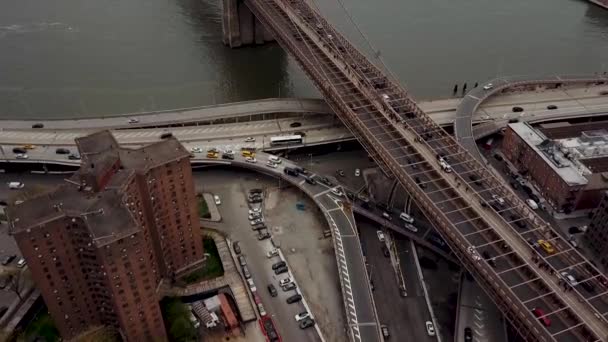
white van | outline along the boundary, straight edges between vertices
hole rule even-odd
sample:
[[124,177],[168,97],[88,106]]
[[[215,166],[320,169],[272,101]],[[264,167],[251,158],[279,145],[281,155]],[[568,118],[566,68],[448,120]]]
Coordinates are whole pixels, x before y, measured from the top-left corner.
[[399,218],[406,222],[407,223],[411,224],[414,223],[414,218],[407,214],[408,213],[403,212],[401,214],[400,212]]
[[8,183],[9,189],[20,189],[24,187],[24,183],[20,182],[10,182]]
[[534,210],[538,209],[538,205],[534,200],[530,199],[526,199],[526,202],[530,208]]
[[269,161],[270,161],[276,164],[280,164],[282,161],[279,157],[272,155],[270,156],[269,157]]

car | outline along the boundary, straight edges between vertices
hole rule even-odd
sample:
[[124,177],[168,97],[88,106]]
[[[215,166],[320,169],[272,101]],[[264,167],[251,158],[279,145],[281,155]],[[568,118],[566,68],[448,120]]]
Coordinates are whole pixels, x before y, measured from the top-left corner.
[[70,154],[70,150],[66,148],[57,148],[55,152],[57,153],[55,154]]
[[244,266],[247,265],[247,262],[244,256],[243,255],[239,255],[238,258],[240,266]]
[[390,337],[390,333],[387,325],[381,325],[381,331],[384,338],[387,339]]
[[246,162],[252,163],[256,163],[257,162],[256,158],[252,157],[247,157],[245,158]]
[[428,336],[435,336],[435,329],[433,323],[430,321],[426,321],[425,324]]
[[287,298],[286,301],[288,304],[292,304],[301,301],[302,297],[300,294],[296,294]]
[[412,224],[414,223],[414,218],[408,214],[404,212],[401,212],[399,216],[399,218],[407,223]]
[[280,275],[278,274],[286,273],[288,270],[289,269],[285,266],[281,267],[280,267],[274,270],[275,275]]
[[292,282],[292,283],[287,284],[283,286],[282,285],[282,290],[285,292],[295,289],[296,289],[296,284]]
[[242,266],[242,269],[244,277],[247,279],[251,278],[251,274],[247,266]]
[[278,166],[278,165],[270,161],[269,160],[266,164],[266,166],[270,167],[271,168],[277,168]]
[[11,263],[16,257],[16,255],[8,255],[4,257],[2,261],[2,265],[6,266],[7,265]]
[[493,88],[493,84],[491,83],[489,83],[483,86],[484,91],[485,90],[489,90]]
[[342,190],[341,192],[337,187],[335,188],[333,188],[330,190],[332,194],[336,195],[334,196],[339,196],[339,197],[343,196]]
[[512,106],[512,111],[515,112],[522,112],[525,110],[522,107],[518,106],[514,106],[513,108]]
[[256,287],[254,282],[253,279],[249,278],[248,277],[247,282],[248,286],[252,292],[256,292],[257,291],[257,287]]
[[308,318],[299,322],[299,325],[300,329],[306,329],[310,327],[314,326],[315,322],[315,321],[309,318]]
[[244,142],[254,142],[257,140],[253,137],[246,137],[248,138],[244,139]]
[[378,239],[380,242],[384,242],[385,241],[385,237],[384,233],[380,230],[378,230],[377,233]]
[[250,225],[253,225],[251,226],[258,224],[260,224],[264,222],[262,218],[257,218],[259,219],[255,219],[250,221]]
[[72,153],[68,155],[68,159],[71,160],[79,160],[81,159],[80,155],[73,153]]
[[160,138],[163,139],[169,139],[169,138],[173,137],[173,134],[171,132],[167,132],[162,134],[161,134]]
[[271,257],[278,256],[278,254],[279,256],[278,249],[274,248],[270,250],[266,253],[267,258],[273,258]]
[[[9,189],[13,190],[20,189],[24,188],[24,183],[20,182],[9,182],[8,185]],[[17,204],[16,202],[15,204]]]
[[547,253],[549,254],[553,254],[555,253],[555,249],[554,248],[550,242],[542,239],[538,239],[540,240],[537,240],[538,245]]
[[273,284],[269,284],[267,287],[268,291],[271,296],[271,297],[275,297],[279,294],[278,293],[275,286]]
[[268,158],[270,162],[272,162],[276,164],[280,164],[282,163],[282,159],[281,158],[274,155],[270,155]]
[[392,218],[389,213],[388,213],[385,211],[381,213],[382,217],[389,221],[393,219]]
[[20,154],[16,154],[15,157],[17,159],[27,159],[30,157],[26,154],[24,154],[18,153]]
[[139,123],[139,120],[136,118],[130,118],[129,120],[128,118],[128,123],[130,124]]
[[280,261],[275,263],[270,267],[274,270],[275,270],[281,267],[285,267],[286,266],[286,262],[284,261]]
[[233,247],[234,252],[238,255],[241,254],[241,250],[240,245],[238,241],[234,241],[232,245]]
[[539,208],[538,203],[531,199],[526,199],[525,201],[528,206],[532,209],[535,210]]
[[357,168],[356,170],[355,168],[355,173],[354,173],[356,177],[359,177],[361,174],[361,172],[359,168]]
[[548,105],[547,108],[549,110],[553,110],[558,109],[558,106],[556,105]]
[[254,214],[249,214],[248,217],[249,220],[261,219],[262,216],[261,213],[252,213]]
[[36,123],[31,126],[31,127],[35,129],[37,129],[44,128],[44,124],[40,123]]
[[252,228],[253,231],[259,231],[265,229],[267,229],[267,226],[265,224],[261,223],[259,224],[253,225]]
[[544,326],[549,327],[551,326],[551,322],[549,318],[545,316],[543,315],[545,315],[544,311],[540,308],[533,308],[532,311],[533,313],[539,320]]
[[506,205],[505,204],[505,202],[503,198],[495,194],[493,194],[492,197],[493,200],[502,206]]
[[282,278],[279,282],[279,285],[282,286],[286,285],[287,284],[292,282],[292,279],[288,277],[283,279]]
[[213,198],[216,205],[221,205],[221,200],[219,196],[220,195],[214,195]]
[[310,318],[311,316],[309,312],[305,311],[295,315],[295,319],[297,323],[298,322],[307,318]]
[[415,233],[419,232],[418,231],[418,228],[411,224],[407,223],[403,225],[405,226],[404,227],[409,230]]
[[315,185],[317,184],[316,180],[313,177],[309,176],[304,176],[305,181],[309,184],[311,185]]
[[260,197],[253,197],[248,200],[249,203],[258,203],[262,202],[262,198]]
[[192,149],[191,147],[191,152],[194,153],[202,153],[203,151],[203,149],[199,147],[193,147]]
[[27,150],[31,149],[35,149],[36,147],[36,145],[30,144],[25,144],[22,148]]
[[475,261],[478,261],[482,259],[476,250],[473,246],[469,246],[468,248],[467,246],[467,251],[472,257]]
[[261,241],[262,240],[268,239],[271,238],[271,234],[269,232],[266,232],[258,234],[257,239]]
[[234,154],[223,153],[222,155],[222,159],[234,160]]
[[464,332],[464,341],[467,342],[471,342],[473,341],[472,330],[470,327],[465,327]]
[[573,287],[579,284],[575,277],[571,274],[567,272],[562,272],[560,273],[563,279]]
[[19,147],[16,147],[12,149],[13,153],[16,154],[26,154],[27,152],[27,150],[23,148]]
[[261,213],[261,208],[252,208],[250,209],[249,209],[248,213],[251,214],[257,213]]
[[495,257],[492,256],[489,252],[485,251],[483,251],[482,254],[483,257],[488,263],[491,267],[496,268],[496,262]]

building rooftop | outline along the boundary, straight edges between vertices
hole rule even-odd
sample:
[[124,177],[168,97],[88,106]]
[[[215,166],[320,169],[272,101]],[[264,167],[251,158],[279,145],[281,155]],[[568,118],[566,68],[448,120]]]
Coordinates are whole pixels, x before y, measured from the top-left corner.
[[52,221],[70,219],[84,221],[95,241],[99,245],[130,235],[138,231],[139,227],[128,209],[123,203],[122,196],[118,191],[111,189],[96,193],[81,190],[77,185],[68,183],[58,186],[55,190],[27,200],[20,204],[9,206],[8,211],[11,222],[10,233],[15,234],[24,230],[31,229]]
[[578,166],[571,162],[563,155],[554,141],[550,140],[541,132],[534,129],[528,124],[524,122],[509,124],[509,127],[537,153],[541,156],[548,165],[569,185],[587,185],[589,181],[584,175],[584,170],[581,170]]

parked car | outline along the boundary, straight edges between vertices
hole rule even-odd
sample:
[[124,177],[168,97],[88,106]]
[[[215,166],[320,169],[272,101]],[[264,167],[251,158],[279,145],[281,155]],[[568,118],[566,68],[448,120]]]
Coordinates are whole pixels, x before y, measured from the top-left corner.
[[409,230],[415,233],[419,232],[418,231],[418,228],[411,224],[407,223],[403,225],[405,226],[404,227]]
[[26,260],[22,257],[17,261],[17,267],[19,268],[23,268],[26,264]]
[[6,266],[7,265],[11,263],[16,257],[16,255],[8,255],[4,257],[2,261],[2,265]]
[[241,254],[241,249],[238,241],[234,241],[233,244],[233,249],[236,255]]
[[56,150],[56,154],[70,154],[70,150],[66,148],[57,148]]
[[412,224],[414,223],[414,218],[408,214],[404,212],[402,212],[401,214],[400,212],[399,218],[407,223]]
[[219,196],[220,195],[215,195],[213,196],[215,204],[217,205],[221,205],[221,200]]
[[386,212],[382,212],[382,217],[385,219],[390,221],[391,219],[392,221],[392,217]]
[[247,262],[244,256],[243,255],[239,255],[238,257],[239,263],[242,267],[243,266],[247,265]]
[[242,266],[242,269],[244,277],[247,279],[251,278],[251,274],[247,266]]
[[358,168],[356,169],[355,170],[355,176],[358,177],[360,176],[361,172],[359,168]]
[[22,159],[27,159],[30,157],[26,154],[24,154],[18,153],[20,154],[16,154],[15,157],[17,159],[19,159],[24,160]]
[[338,188],[333,188],[329,191],[331,191],[331,193],[337,196],[343,196],[342,190],[341,192]]
[[44,125],[41,123],[36,123],[32,125],[32,128],[37,129],[44,128]]
[[293,283],[289,283],[283,286],[282,285],[282,289],[284,292],[289,291],[295,289],[296,289],[296,284],[292,282]]
[[268,239],[271,238],[271,234],[269,232],[266,232],[258,234],[257,239],[261,241],[262,240]]
[[539,239],[537,242],[540,247],[547,253],[549,254],[553,254],[555,253],[555,249],[554,248],[550,242],[545,240]]
[[282,286],[286,285],[287,284],[292,282],[291,278],[287,277],[287,278],[282,279],[279,281],[279,285]]
[[563,279],[573,287],[579,284],[575,277],[571,274],[567,272],[562,272],[560,273]]
[[314,326],[315,323],[314,320],[310,319],[311,318],[307,318],[299,322],[299,326],[301,329],[305,329]]
[[278,293],[274,285],[273,284],[269,284],[267,287],[269,294],[273,297],[275,297],[279,294]]
[[514,106],[513,108],[512,106],[512,111],[515,112],[522,112],[525,110],[522,107],[518,106]]
[[296,294],[287,298],[286,301],[289,304],[295,303],[301,301],[302,297],[300,294]]
[[74,153],[70,153],[68,156],[68,159],[71,160],[79,160],[81,159],[80,155]]
[[467,342],[472,342],[473,340],[472,333],[472,329],[469,327],[465,327],[464,332],[464,341]]
[[307,318],[310,318],[310,313],[306,311],[300,313],[295,315],[295,320],[298,322]]
[[274,270],[274,272],[277,276],[279,274],[286,273],[288,270],[289,269],[285,266],[281,267],[280,267]]
[[279,256],[277,255],[279,254],[277,249],[276,248],[272,248],[274,249],[269,250],[266,255],[268,257],[266,258],[271,258],[275,256]]
[[556,105],[548,105],[547,108],[549,110],[553,110],[558,109],[558,106]]
[[260,224],[264,222],[262,218],[257,218],[259,219],[255,219],[250,221],[250,225],[253,225],[251,226],[258,224]]
[[273,270],[275,270],[281,267],[286,267],[286,262],[284,261],[280,261],[275,263],[271,266]]

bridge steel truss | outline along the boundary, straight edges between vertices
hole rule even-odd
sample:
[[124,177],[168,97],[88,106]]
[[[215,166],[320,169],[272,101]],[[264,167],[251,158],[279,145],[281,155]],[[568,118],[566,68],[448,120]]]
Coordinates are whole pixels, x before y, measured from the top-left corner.
[[[557,234],[519,198],[420,109],[403,88],[374,65],[328,23],[318,11],[302,0],[245,0],[246,4],[263,24],[274,33],[279,44],[290,53],[309,76],[335,112],[386,174],[397,179],[432,221],[458,258],[500,308],[521,336],[529,341],[601,341],[608,337],[607,305],[608,281],[599,271]],[[593,289],[588,291],[578,286],[569,286],[561,272],[575,273],[579,284],[586,283]],[[543,253],[535,244],[540,239],[549,241],[556,250],[554,254]],[[439,157],[450,163],[451,171],[446,173],[438,162]],[[551,324],[542,325],[540,319],[551,319]]]

